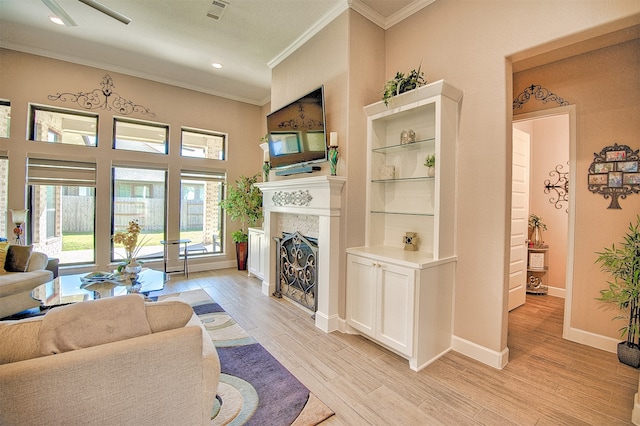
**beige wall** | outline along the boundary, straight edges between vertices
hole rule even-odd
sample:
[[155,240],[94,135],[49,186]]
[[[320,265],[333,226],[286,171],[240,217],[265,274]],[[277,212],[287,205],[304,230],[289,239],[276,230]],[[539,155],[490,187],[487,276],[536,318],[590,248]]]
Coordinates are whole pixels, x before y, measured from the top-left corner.
[[[589,36],[640,23],[640,3],[632,1],[594,2],[556,1],[498,1],[489,3],[474,1],[437,1],[387,31],[387,53],[386,74],[389,78],[396,70],[407,71],[421,64],[431,81],[443,78],[464,90],[460,124],[458,214],[457,244],[459,257],[456,284],[454,334],[460,338],[499,353],[507,347],[507,308],[508,234],[510,201],[511,115],[511,76],[509,56],[550,42],[555,48],[567,42],[576,42],[585,38],[579,32],[589,29]],[[577,225],[586,240],[591,225],[582,219]],[[591,69],[583,69],[583,78],[590,79]],[[604,117],[592,121],[594,126],[602,126]],[[631,16],[621,24],[613,21]],[[609,23],[606,28],[594,28]],[[595,323],[588,328],[595,331]]]
[[[640,65],[640,39],[636,39],[514,74],[514,97],[533,82],[548,88],[569,102],[576,105],[577,161],[576,165],[577,181],[570,186],[576,192],[576,229],[573,289],[570,300],[572,309],[571,326],[576,329],[618,339],[621,323],[610,321],[615,314],[594,298],[599,297],[599,290],[605,288],[608,277],[600,271],[595,262],[597,252],[621,240],[628,227],[640,211],[640,194],[633,194],[624,200],[620,199],[621,210],[607,209],[610,201],[587,190],[587,173],[596,153],[615,143],[629,146],[635,150],[640,149]],[[530,100],[523,108],[523,112],[545,109],[551,106]]]
[[[9,208],[22,208],[25,204],[25,173],[27,155],[33,153],[54,158],[88,160],[97,162],[97,194],[96,253],[98,268],[102,270],[108,267],[110,251],[110,169],[112,163],[134,162],[168,167],[168,238],[178,238],[178,227],[180,187],[179,177],[181,168],[196,169],[228,168],[228,180],[233,181],[240,175],[252,175],[261,171],[262,152],[258,145],[266,125],[260,107],[104,70],[7,50],[0,49],[1,76],[0,81],[0,98],[11,100],[11,135],[9,139],[0,139],[0,149],[9,151]],[[81,106],[68,102],[48,100],[47,96],[59,92],[88,92],[100,88],[100,84],[106,73],[112,76],[115,86],[114,91],[123,97],[148,108],[155,113],[155,118],[135,113],[126,117],[170,125],[170,146],[168,155],[111,150],[113,119],[117,112],[102,109],[94,111],[99,114],[98,147],[94,148],[26,141],[28,104],[33,103],[84,111]],[[179,153],[181,126],[228,133],[228,161],[182,158]],[[216,263],[232,261],[235,257],[230,234],[238,225],[230,222],[226,227],[228,255],[202,260],[194,260],[194,271],[200,261],[206,263],[199,267],[207,269],[216,267]]]

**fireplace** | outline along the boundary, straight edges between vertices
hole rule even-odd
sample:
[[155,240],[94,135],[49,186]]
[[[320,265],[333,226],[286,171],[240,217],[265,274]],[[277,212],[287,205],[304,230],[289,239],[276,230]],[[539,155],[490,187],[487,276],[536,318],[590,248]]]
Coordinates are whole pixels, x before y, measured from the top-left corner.
[[276,242],[276,290],[273,296],[280,297],[286,297],[313,312],[314,316],[317,309],[317,254],[318,250],[317,239],[305,237],[298,232],[292,233],[283,232],[283,238],[273,238]]
[[284,232],[294,234],[301,229],[278,229],[281,223],[291,223],[290,217],[283,222],[281,215],[298,215],[305,223],[304,227],[309,227],[311,222],[318,229],[307,229],[298,234],[317,238],[316,267],[316,292],[314,296],[315,326],[326,332],[331,332],[339,329],[338,305],[341,276],[340,272],[341,268],[340,263],[344,261],[344,244],[341,218],[342,212],[342,191],[346,178],[325,175],[258,183],[257,185],[263,193],[264,233],[264,249],[265,262],[262,289],[264,294],[271,295],[276,292],[277,277],[276,272],[278,263],[277,244],[274,238],[281,238]]

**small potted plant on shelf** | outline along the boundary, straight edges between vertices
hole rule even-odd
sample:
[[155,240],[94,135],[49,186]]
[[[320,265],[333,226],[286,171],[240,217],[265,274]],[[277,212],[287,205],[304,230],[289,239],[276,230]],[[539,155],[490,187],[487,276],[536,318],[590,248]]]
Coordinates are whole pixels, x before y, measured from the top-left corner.
[[383,100],[386,106],[388,105],[392,97],[427,84],[427,81],[424,72],[421,71],[421,65],[417,70],[413,70],[406,75],[400,72],[397,72],[394,78],[385,83],[383,94]]
[[614,320],[622,319],[627,321],[627,325],[621,328],[621,338],[626,336],[626,340],[619,343],[617,347],[618,358],[622,363],[636,368],[640,367],[640,347],[638,343],[640,327],[640,309],[638,302],[640,291],[640,215],[638,215],[635,225],[630,223],[628,232],[621,243],[617,247],[614,243],[611,248],[605,248],[603,252],[598,252],[596,263],[601,264],[601,270],[610,274],[614,279],[608,282],[609,288],[600,291],[601,296],[597,300],[613,304],[624,313],[613,318]]
[[428,155],[425,160],[424,166],[427,167],[427,176],[431,177],[435,176],[435,154],[431,155]]
[[238,270],[245,270],[248,253],[248,227],[253,225],[262,218],[262,192],[255,184],[258,180],[258,174],[251,177],[240,176],[235,182],[235,186],[228,186],[226,197],[220,204],[232,220],[239,220],[241,224],[241,228],[232,233],[233,240],[236,244],[236,250],[238,266]]
[[547,231],[547,226],[542,222],[542,218],[538,215],[533,213],[529,215],[528,223],[529,235],[529,245],[535,247],[539,247],[543,245],[542,235],[542,231]]

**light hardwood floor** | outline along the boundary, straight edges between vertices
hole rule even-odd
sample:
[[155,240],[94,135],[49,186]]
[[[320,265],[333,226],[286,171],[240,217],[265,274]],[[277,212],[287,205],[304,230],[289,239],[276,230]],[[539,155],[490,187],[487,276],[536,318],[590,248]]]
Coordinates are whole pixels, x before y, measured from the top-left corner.
[[317,329],[308,314],[287,301],[262,295],[260,281],[234,268],[219,271],[191,273],[188,280],[175,273],[162,293],[166,294],[202,288],[304,384],[336,413],[324,425],[537,425],[630,425],[634,394],[638,391],[638,371],[619,363],[616,355],[567,341],[562,339],[563,299],[547,296],[527,296],[527,303],[509,314],[509,364],[502,370],[497,370],[452,351],[418,373],[411,371],[406,360],[361,337],[337,332],[326,334]]

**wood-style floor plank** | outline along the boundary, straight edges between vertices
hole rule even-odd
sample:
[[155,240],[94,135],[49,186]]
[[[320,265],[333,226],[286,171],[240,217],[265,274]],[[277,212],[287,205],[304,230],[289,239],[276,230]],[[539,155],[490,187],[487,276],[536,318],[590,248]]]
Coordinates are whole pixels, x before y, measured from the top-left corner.
[[286,300],[262,295],[260,281],[242,271],[228,270],[191,273],[189,279],[174,274],[161,293],[168,294],[202,288],[246,330],[317,396],[337,414],[323,422],[323,426],[360,425],[573,425],[630,425],[635,394],[638,390],[638,371],[618,362],[616,355],[561,339],[564,299],[547,296],[527,296],[527,303],[509,313],[509,364],[501,371],[451,351],[418,373],[411,371],[407,360],[363,337],[336,332],[326,334],[316,328],[308,312]]

